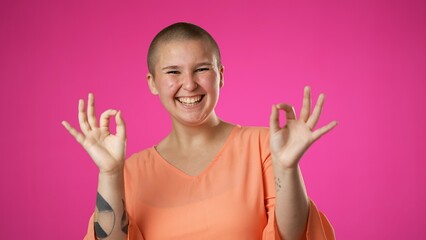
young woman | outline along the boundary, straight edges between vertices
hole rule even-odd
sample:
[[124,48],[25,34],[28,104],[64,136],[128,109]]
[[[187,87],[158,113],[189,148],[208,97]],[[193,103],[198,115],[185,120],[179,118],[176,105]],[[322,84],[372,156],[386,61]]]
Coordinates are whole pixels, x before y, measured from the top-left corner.
[[[302,110],[297,118],[293,107],[284,103],[273,105],[270,120],[270,128],[244,127],[222,121],[216,114],[214,110],[219,97],[220,88],[224,85],[223,70],[218,46],[212,37],[200,27],[187,23],[176,23],[162,30],[154,39],[149,48],[147,81],[152,94],[159,96],[172,121],[172,130],[159,144],[134,154],[125,162],[126,128],[120,111],[110,109],[101,114],[99,124],[96,118],[93,93],[88,95],[87,111],[83,100],[79,101],[79,121],[81,133],[64,120],[63,125],[85,149],[99,168],[98,191],[95,214],[90,221],[86,239],[207,239],[334,239],[334,232],[328,221],[307,196],[299,164],[304,153],[312,143],[337,125],[335,121],[314,131],[324,103],[324,94],[320,95],[311,114],[311,99],[309,87],[305,87]],[[109,132],[109,120],[115,116],[117,127],[115,136]],[[280,127],[278,113],[285,110],[287,120],[285,126]]]

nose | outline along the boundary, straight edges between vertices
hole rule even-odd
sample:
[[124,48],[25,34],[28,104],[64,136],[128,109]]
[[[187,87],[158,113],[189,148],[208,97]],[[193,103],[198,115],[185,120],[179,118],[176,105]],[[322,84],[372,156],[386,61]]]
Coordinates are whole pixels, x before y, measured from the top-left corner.
[[196,80],[193,75],[189,74],[183,78],[182,88],[187,91],[191,91],[195,90],[198,86]]

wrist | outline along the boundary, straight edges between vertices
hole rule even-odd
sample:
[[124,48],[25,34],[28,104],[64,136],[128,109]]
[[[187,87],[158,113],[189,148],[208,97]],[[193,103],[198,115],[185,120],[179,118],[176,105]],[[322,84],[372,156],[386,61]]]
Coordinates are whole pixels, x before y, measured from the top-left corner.
[[279,168],[274,166],[274,174],[276,177],[281,176],[294,176],[300,174],[300,170],[299,166],[298,166],[294,168]]
[[299,160],[296,161],[291,159],[281,159],[277,157],[272,156],[272,162],[274,169],[282,171],[291,172],[298,171],[299,167]]
[[99,177],[110,178],[122,177],[124,173],[124,166],[109,170],[100,170],[99,173]]
[[100,189],[104,189],[106,188],[111,189],[109,188],[118,189],[116,188],[121,189],[124,185],[124,172],[122,171],[118,171],[114,173],[109,172],[105,173],[106,172],[100,172],[98,176],[98,191],[100,191]]

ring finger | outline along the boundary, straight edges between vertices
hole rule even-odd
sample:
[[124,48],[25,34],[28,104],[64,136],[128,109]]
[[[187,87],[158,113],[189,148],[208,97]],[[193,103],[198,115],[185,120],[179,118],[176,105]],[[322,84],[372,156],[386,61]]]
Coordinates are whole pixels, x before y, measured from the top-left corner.
[[87,134],[91,129],[89,124],[87,120],[87,116],[84,107],[84,100],[80,99],[79,102],[78,111],[78,116],[80,127],[80,128],[84,134]]

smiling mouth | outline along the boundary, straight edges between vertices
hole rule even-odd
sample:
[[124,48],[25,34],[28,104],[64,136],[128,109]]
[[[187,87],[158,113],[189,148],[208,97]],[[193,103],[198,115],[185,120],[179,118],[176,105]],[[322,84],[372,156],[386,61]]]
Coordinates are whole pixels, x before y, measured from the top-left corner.
[[197,104],[201,102],[204,97],[204,95],[198,95],[200,96],[188,97],[177,97],[176,100],[184,105],[188,106],[192,106]]

